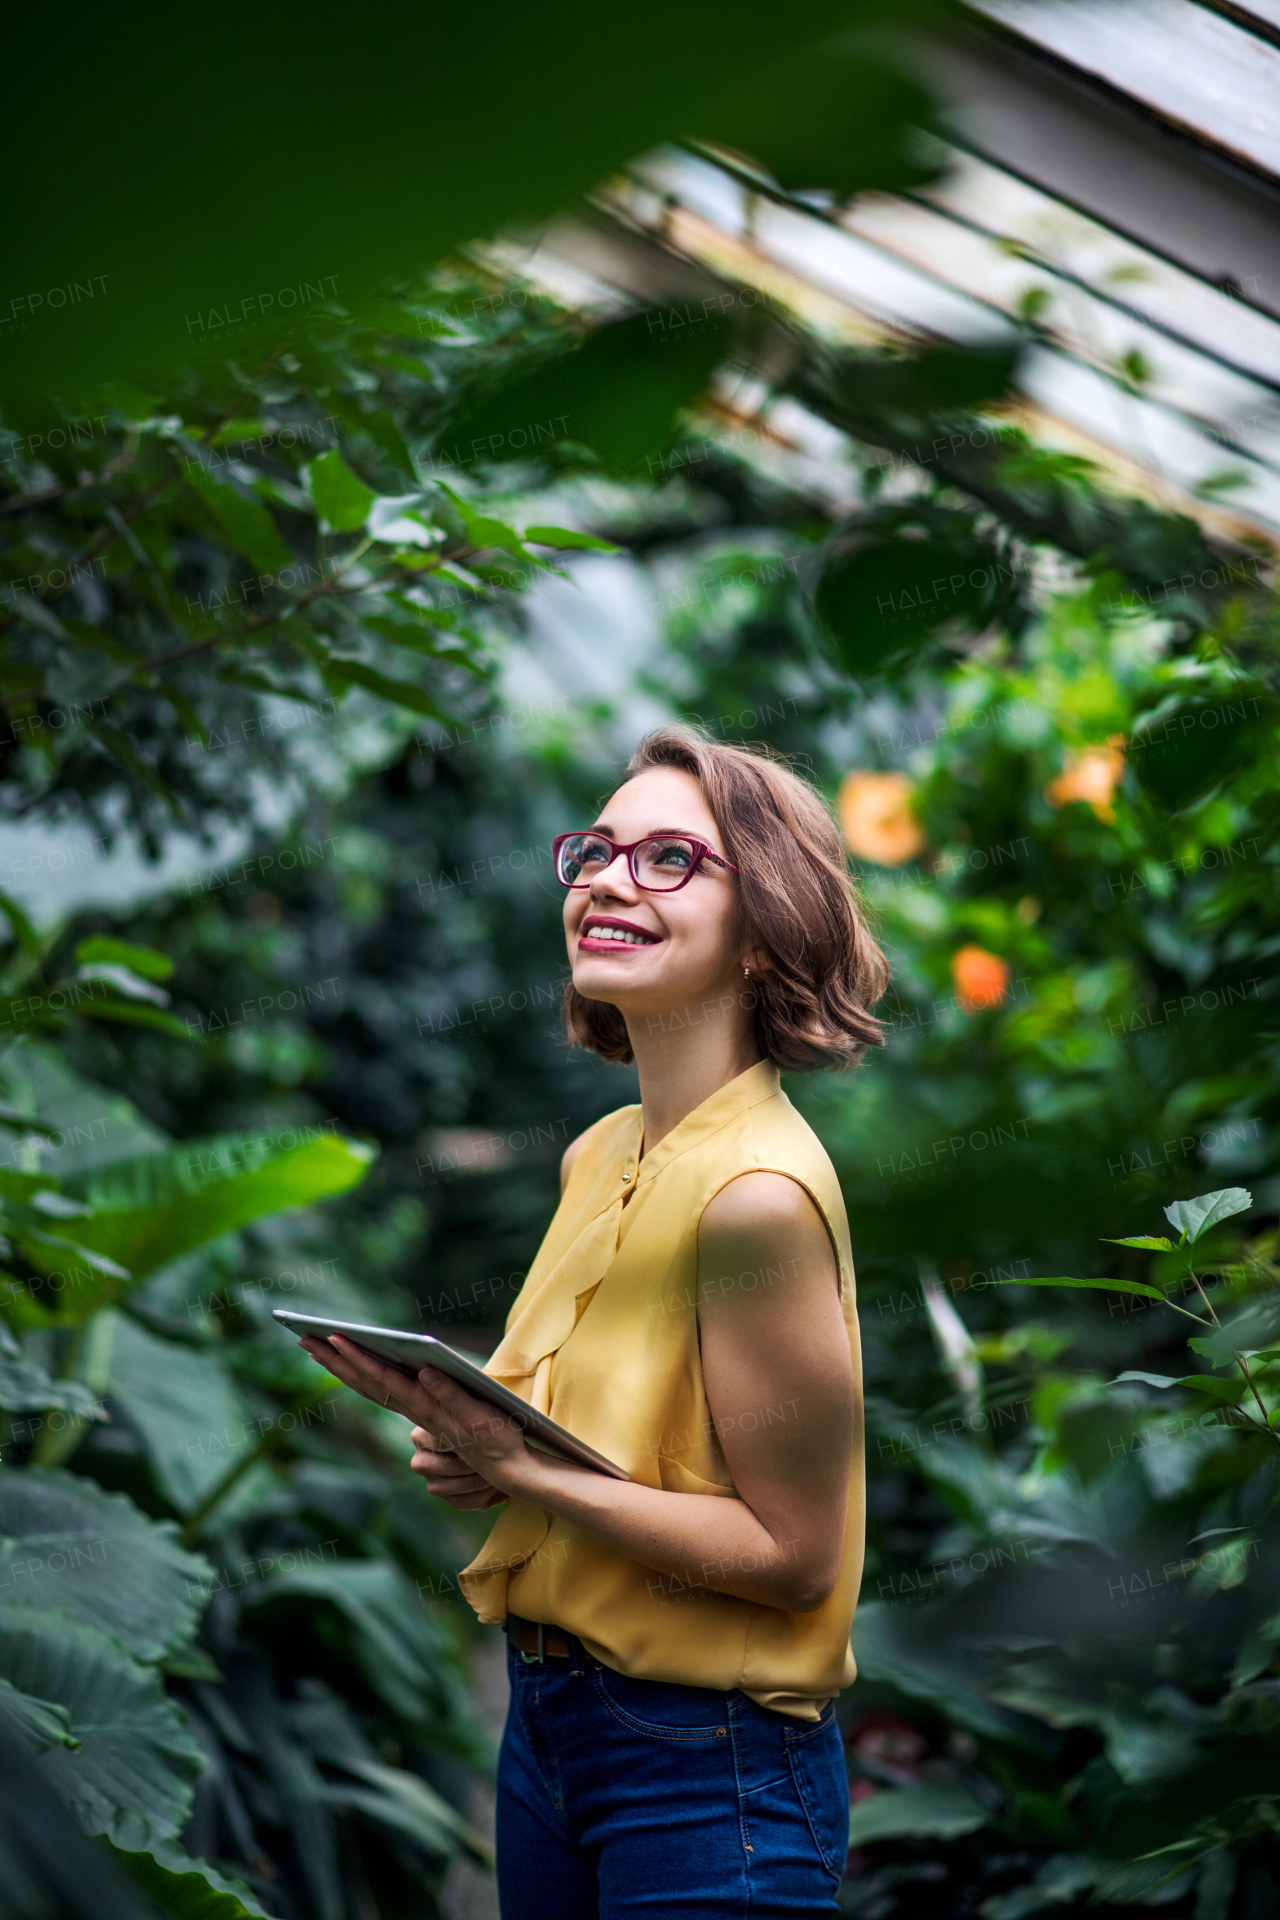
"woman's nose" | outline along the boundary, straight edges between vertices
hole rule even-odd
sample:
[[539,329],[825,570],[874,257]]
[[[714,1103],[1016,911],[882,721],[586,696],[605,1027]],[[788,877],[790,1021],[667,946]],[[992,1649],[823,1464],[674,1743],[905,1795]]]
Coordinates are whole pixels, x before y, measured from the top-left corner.
[[628,856],[619,852],[610,863],[593,877],[590,888],[593,893],[598,888],[606,892],[615,892],[621,887],[628,891],[634,891],[634,883],[631,877]]

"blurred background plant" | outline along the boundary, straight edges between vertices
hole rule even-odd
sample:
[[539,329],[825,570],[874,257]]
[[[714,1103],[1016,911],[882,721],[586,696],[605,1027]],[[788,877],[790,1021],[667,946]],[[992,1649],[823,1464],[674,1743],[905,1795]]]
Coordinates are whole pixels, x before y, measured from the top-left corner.
[[[62,407],[17,393],[5,452],[1,807],[33,837],[16,841],[1,1010],[6,1268],[0,1279],[0,1692],[47,1799],[0,1841],[23,1920],[77,1910],[49,1888],[63,1802],[138,1892],[169,1913],[350,1919],[437,1913],[450,1858],[486,1854],[467,1818],[469,1782],[493,1757],[465,1678],[474,1633],[453,1581],[478,1535],[408,1474],[404,1426],[321,1379],[270,1322],[277,1304],[430,1327],[482,1350],[499,1329],[550,1214],[563,1145],[635,1091],[633,1075],[564,1049],[556,1015],[565,966],[550,835],[595,810],[644,727],[672,714],[798,757],[830,799],[893,966],[887,1049],[852,1078],[786,1082],[835,1158],[853,1221],[866,1361],[871,1525],[854,1688],[844,1697],[853,1851],[841,1903],[866,1920],[1156,1907],[1192,1920],[1261,1920],[1280,1904],[1276,1443],[1243,1418],[1221,1349],[1184,1351],[1185,1251],[1155,1247],[1167,1205],[1240,1184],[1251,1200],[1196,1241],[1274,1425],[1277,850],[1274,548],[1265,534],[1038,440],[1020,395],[1050,309],[1021,298],[1016,329],[969,341],[850,339],[727,252],[668,293],[618,298],[538,267],[536,236],[400,275],[363,302],[322,281],[287,332],[243,321],[227,358],[210,307],[179,372],[117,350],[127,381],[70,358]],[[941,179],[928,90],[861,43],[830,86],[798,52],[785,112],[776,87],[699,104],[716,163],[759,204],[806,218]],[[569,169],[499,212],[542,212],[682,121],[684,101],[658,91],[646,125],[591,135]],[[60,895],[28,883],[38,861],[92,870]],[[1104,1284],[1039,1292],[1064,1274]]]

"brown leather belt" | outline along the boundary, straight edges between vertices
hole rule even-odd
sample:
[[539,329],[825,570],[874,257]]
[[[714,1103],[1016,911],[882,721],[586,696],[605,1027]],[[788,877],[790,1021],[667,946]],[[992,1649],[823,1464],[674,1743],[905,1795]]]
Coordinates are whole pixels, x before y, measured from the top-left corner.
[[505,1624],[507,1636],[513,1646],[530,1660],[536,1661],[548,1657],[569,1658],[571,1654],[570,1638],[560,1629],[555,1626],[532,1622],[508,1613]]

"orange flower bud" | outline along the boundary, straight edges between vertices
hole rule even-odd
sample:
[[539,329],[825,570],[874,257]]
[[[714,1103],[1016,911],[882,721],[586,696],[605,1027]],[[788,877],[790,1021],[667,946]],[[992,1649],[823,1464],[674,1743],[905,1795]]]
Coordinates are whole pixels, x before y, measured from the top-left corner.
[[906,775],[893,772],[853,771],[846,775],[840,786],[837,802],[838,817],[845,844],[856,857],[885,866],[900,866],[919,854],[925,845],[925,836],[909,805],[913,785]]
[[965,1013],[981,1012],[1001,1003],[1007,995],[1011,971],[1004,960],[975,944],[969,944],[956,951],[951,958],[951,969],[960,1010]]
[[1124,771],[1124,736],[1117,734],[1109,737],[1105,743],[1066,753],[1063,773],[1049,782],[1044,791],[1047,802],[1056,808],[1078,801],[1087,802],[1100,820],[1114,819],[1113,795]]

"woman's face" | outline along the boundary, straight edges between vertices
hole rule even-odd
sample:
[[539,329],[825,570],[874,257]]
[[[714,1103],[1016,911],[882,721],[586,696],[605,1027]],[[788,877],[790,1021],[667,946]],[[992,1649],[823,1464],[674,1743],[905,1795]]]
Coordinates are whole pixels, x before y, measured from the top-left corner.
[[[596,873],[589,886],[566,893],[564,919],[574,985],[585,997],[613,1004],[628,1017],[673,1013],[711,996],[738,992],[744,983],[739,881],[733,873],[704,860],[686,885],[671,892],[645,892],[632,880],[627,860],[622,855]],[[685,834],[701,840],[727,859],[724,843],[695,778],[682,770],[664,767],[646,770],[616,790],[593,825],[617,844],[627,845],[659,832]],[[609,926],[626,928],[640,938],[621,940],[592,933]]]

